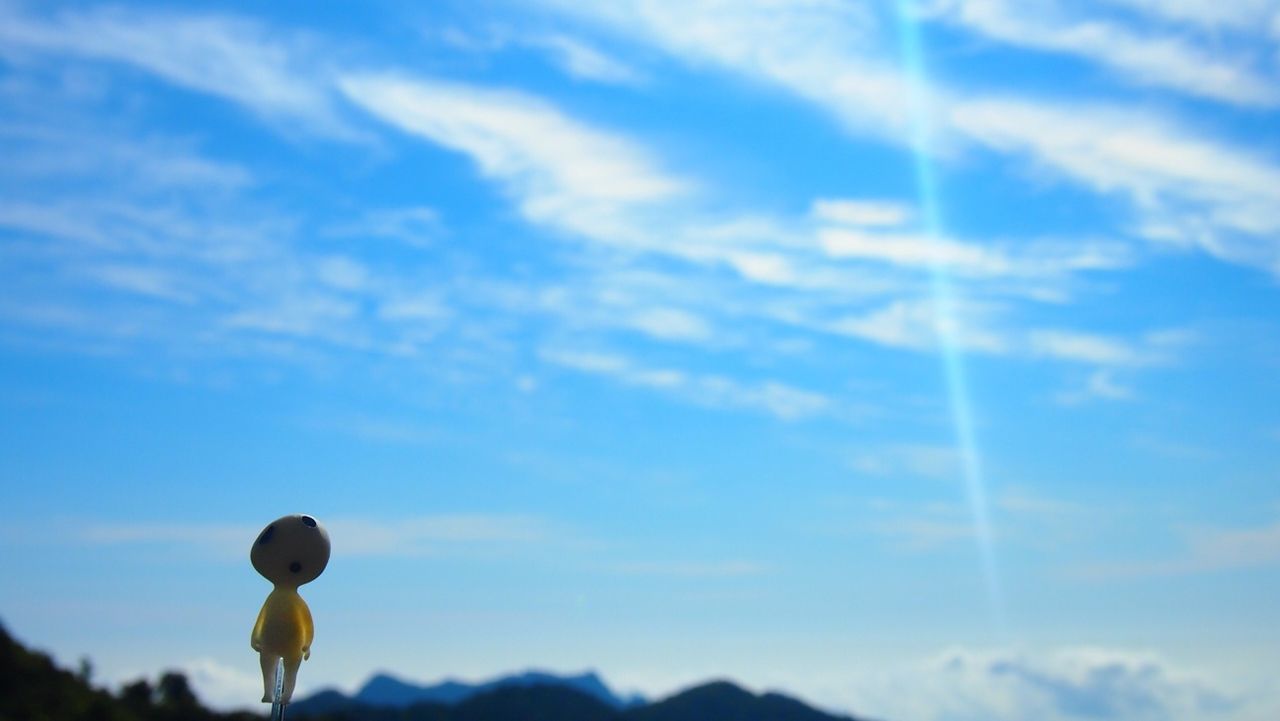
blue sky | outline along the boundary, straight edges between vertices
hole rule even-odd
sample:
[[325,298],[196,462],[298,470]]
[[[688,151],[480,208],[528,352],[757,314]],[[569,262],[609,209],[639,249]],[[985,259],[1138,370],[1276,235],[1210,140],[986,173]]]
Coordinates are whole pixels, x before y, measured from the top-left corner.
[[217,705],[251,705],[257,665],[246,638],[267,587],[246,560],[260,526],[284,512],[311,512],[331,528],[334,562],[306,591],[319,631],[299,688],[353,687],[378,668],[412,679],[479,678],[523,668],[598,669],[615,685],[657,695],[715,676],[894,721],[985,719],[1265,719],[1279,712],[1280,421],[1280,7],[1272,0],[823,2],[502,2],[417,4],[0,4],[0,575],[0,617],[19,637],[70,664],[89,655],[105,684],[180,666]]

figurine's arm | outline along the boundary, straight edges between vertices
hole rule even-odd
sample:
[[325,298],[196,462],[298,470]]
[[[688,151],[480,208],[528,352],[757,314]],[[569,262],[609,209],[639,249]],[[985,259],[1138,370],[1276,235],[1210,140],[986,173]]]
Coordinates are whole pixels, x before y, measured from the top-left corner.
[[302,649],[304,661],[309,659],[311,645],[314,639],[314,625],[312,616],[308,608],[305,603],[301,603],[299,609],[299,619],[303,632],[304,639]]
[[267,607],[265,603],[261,609],[251,633],[251,647],[256,651],[262,652],[262,640],[263,632],[266,616]]

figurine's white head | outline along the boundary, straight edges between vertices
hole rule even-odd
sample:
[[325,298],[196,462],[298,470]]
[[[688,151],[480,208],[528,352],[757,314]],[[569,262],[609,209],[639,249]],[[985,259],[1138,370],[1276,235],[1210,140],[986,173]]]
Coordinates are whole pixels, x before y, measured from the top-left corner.
[[330,558],[330,542],[327,532],[313,517],[306,515],[286,515],[267,525],[254,542],[250,556],[252,564],[260,574],[277,586],[295,588],[316,579],[324,570]]

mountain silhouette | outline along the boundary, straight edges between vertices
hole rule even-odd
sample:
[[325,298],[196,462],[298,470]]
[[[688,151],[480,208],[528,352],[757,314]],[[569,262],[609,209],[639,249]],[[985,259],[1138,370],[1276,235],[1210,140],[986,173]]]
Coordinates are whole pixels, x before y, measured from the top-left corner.
[[[558,686],[572,688],[594,698],[616,710],[644,704],[646,699],[637,695],[624,696],[614,693],[595,672],[565,676],[534,670],[518,674],[506,676],[479,683],[467,683],[451,679],[431,685],[417,685],[384,673],[373,675],[351,699],[364,705],[401,708],[420,703],[436,703],[446,705],[456,705],[476,695],[503,688],[514,687]],[[313,701],[322,707],[340,703],[339,692],[327,690],[307,699],[308,704]]]
[[[394,706],[372,704],[331,691],[321,693],[290,705],[290,717],[315,721],[861,721],[855,717],[833,715],[813,708],[795,699],[776,693],[754,694],[728,681],[717,681],[697,686],[650,704],[622,707],[603,701],[597,696],[564,683],[564,677],[550,676],[551,683],[543,683],[526,675],[506,678],[524,679],[524,683],[496,684],[489,689],[477,691],[456,704],[429,700]],[[376,677],[364,686],[369,687],[376,680],[375,690],[405,691]]]
[[799,701],[777,693],[754,694],[730,682],[721,680],[708,683],[691,688],[653,704],[628,710],[623,721],[859,721],[855,717],[831,715],[813,708]]

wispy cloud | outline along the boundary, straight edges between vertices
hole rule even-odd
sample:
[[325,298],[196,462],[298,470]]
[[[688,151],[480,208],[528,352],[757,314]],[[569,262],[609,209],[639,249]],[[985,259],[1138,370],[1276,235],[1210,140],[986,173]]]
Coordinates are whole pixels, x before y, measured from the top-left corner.
[[1101,368],[1090,373],[1081,386],[1060,391],[1055,396],[1055,400],[1062,405],[1074,406],[1096,400],[1105,401],[1127,401],[1135,398],[1135,391],[1117,379],[1115,372],[1109,368]]
[[945,332],[966,350],[998,354],[1010,352],[1009,340],[1003,331],[997,330],[995,317],[1000,309],[984,304],[968,302],[960,305],[951,317],[941,317],[932,299],[922,297],[896,300],[857,314],[848,314],[833,320],[828,327],[831,332],[894,348],[931,352],[937,349],[939,340]]
[[[1154,33],[1136,31],[1114,20],[1100,18],[1096,6],[1094,16],[1082,16],[1050,3],[1012,3],[1005,0],[961,0],[948,17],[985,36],[1008,44],[1079,56],[1108,68],[1130,83],[1168,88],[1191,95],[1246,106],[1276,106],[1280,101],[1275,79],[1257,71],[1244,54],[1230,52],[1229,48],[1197,45],[1187,41],[1183,32]],[[1154,11],[1154,3],[1133,3]],[[1173,3],[1168,15],[1177,16],[1177,3]],[[1204,13],[1199,18],[1208,21],[1213,13]]]
[[198,546],[224,552],[234,545],[240,552],[249,543],[261,529],[248,525],[186,523],[167,522],[163,523],[92,523],[83,525],[77,535],[81,541],[97,545],[134,544],[174,544]]
[[1280,273],[1280,244],[1274,240],[1280,224],[1280,169],[1255,152],[1237,148],[1176,127],[1165,119],[1130,110],[1008,99],[970,101],[953,106],[951,118],[956,127],[978,142],[1003,152],[1023,155],[1053,174],[1080,182],[1101,193],[1118,194],[1132,201],[1140,214],[1140,232],[1150,239],[1196,247],[1217,258]]
[[932,662],[936,681],[951,690],[942,708],[934,710],[942,718],[1035,719],[1121,718],[1148,721],[1177,718],[1232,718],[1243,700],[1214,684],[1180,669],[1153,654],[1102,648],[1068,648],[1045,654],[1031,654],[1003,651],[973,651],[962,649],[945,652]]
[[428,516],[398,520],[335,519],[327,522],[332,536],[344,538],[342,553],[355,556],[393,556],[446,555],[479,550],[510,550],[555,539],[559,533],[547,519],[531,515],[471,514],[452,514]]
[[1109,4],[1132,8],[1152,17],[1188,25],[1207,30],[1232,29],[1257,33],[1265,30],[1268,23],[1280,17],[1280,11],[1271,0],[1233,0],[1226,2],[1210,3],[1199,0],[1105,0]]
[[1011,514],[1032,517],[1068,517],[1086,513],[1089,509],[1078,503],[1039,495],[1024,488],[1012,487],[1004,490],[997,498],[995,504],[1001,510]]
[[879,476],[906,475],[933,478],[956,478],[960,467],[959,453],[953,445],[937,444],[894,444],[886,447],[865,449],[852,454],[851,466],[859,472]]
[[[206,193],[237,191],[252,186],[257,182],[253,172],[241,164],[210,158],[194,143],[170,138],[131,137],[83,123],[63,120],[60,126],[33,117],[24,122],[15,121],[0,125],[0,142],[6,142],[7,172],[37,184],[51,183],[67,177],[97,176],[145,192],[156,192],[174,188],[195,188]],[[9,100],[22,100],[47,106],[59,103],[47,90],[37,95]]]
[[643,75],[638,71],[587,43],[569,36],[556,34],[531,37],[525,41],[530,44],[545,49],[568,74],[579,79],[611,84],[632,85],[643,82]]
[[[1030,304],[1071,302],[1083,274],[1121,270],[1136,261],[1126,242],[930,237],[913,231],[919,214],[904,198],[817,197],[805,211],[788,214],[707,201],[706,182],[672,170],[652,143],[577,116],[561,105],[525,92],[395,73],[370,73],[310,62],[321,42],[237,18],[136,11],[66,11],[43,16],[10,11],[15,52],[81,57],[137,67],[184,87],[244,104],[265,117],[336,121],[335,101],[349,103],[403,134],[461,153],[474,163],[480,178],[498,187],[533,227],[578,242],[554,259],[557,281],[500,279],[483,261],[421,268],[367,261],[353,245],[374,237],[393,237],[420,249],[436,249],[445,230],[438,211],[418,204],[369,210],[319,228],[325,239],[356,239],[338,249],[302,243],[306,223],[251,203],[244,192],[258,182],[256,173],[167,140],[101,146],[94,167],[114,166],[122,152],[153,181],[150,190],[124,183],[101,199],[59,193],[0,203],[0,224],[20,233],[98,248],[74,274],[46,258],[40,271],[148,302],[163,322],[134,323],[133,337],[182,331],[212,346],[234,338],[238,348],[354,349],[408,359],[438,345],[504,347],[501,328],[549,319],[549,337],[583,332],[604,345],[627,333],[632,341],[739,350],[851,341],[916,352],[934,352],[940,330],[953,330],[966,352],[1128,368],[1147,366],[1159,353],[1152,343],[1067,328],[1037,328],[1027,318]],[[1075,130],[1053,108],[1025,101],[963,101],[950,94],[948,127],[999,152],[1023,154],[1101,190],[1126,194],[1143,207],[1143,232],[1161,236],[1172,212],[1197,213],[1202,225],[1176,225],[1179,237],[1243,262],[1275,263],[1280,251],[1255,233],[1276,226],[1272,168],[1246,154],[1171,131],[1135,152]],[[765,79],[841,115],[853,128],[896,135],[903,121],[899,72],[876,10],[814,2],[790,6],[694,3],[676,10],[636,2],[595,9],[565,8],[612,26],[635,27],[639,36],[690,62]],[[725,374],[689,373],[675,363],[664,369],[613,368],[614,378],[712,406],[760,409],[783,419],[829,414],[833,396],[780,378],[761,382]],[[66,177],[57,165],[80,154],[69,130],[12,172]],[[940,266],[955,276],[961,297],[955,317],[940,319],[927,295],[927,273]],[[21,310],[29,318],[79,319],[61,293],[35,283]],[[555,46],[587,58],[590,41],[558,34]],[[1099,374],[1089,388],[1097,396],[1120,393]],[[131,43],[139,27],[161,38]],[[173,189],[159,205],[152,195],[161,185]],[[181,47],[174,40],[198,33],[204,38]],[[95,328],[89,308],[81,325]],[[294,88],[275,98],[277,84]]]
[[326,235],[351,238],[356,241],[366,241],[370,239],[393,239],[415,247],[429,246],[447,232],[436,209],[420,206],[371,209],[361,211],[355,219],[329,225],[321,231]]
[[[1099,193],[1123,195],[1139,212],[1137,232],[1147,239],[1198,248],[1220,259],[1280,273],[1280,250],[1275,242],[1280,174],[1273,160],[1182,127],[1167,115],[1126,107],[1022,96],[998,90],[983,93],[938,85],[933,90],[939,143],[948,148],[976,143],[1006,155],[1018,156]],[[908,143],[907,81],[898,65],[892,16],[868,7],[818,3],[780,6],[768,3],[684,3],[679,11],[638,0],[588,8],[579,3],[548,2],[565,12],[583,16],[646,41],[691,64],[721,68],[763,84],[780,87],[843,120],[853,131]],[[1280,102],[1272,79],[1224,62],[1220,51],[1201,51],[1170,38],[1149,41],[1102,23],[1081,21],[1072,29],[1002,11],[1004,4],[982,1],[969,10],[993,32],[1001,28],[1028,43],[1096,54],[1128,75],[1250,104]],[[937,243],[912,254],[962,258],[989,268],[991,260],[983,252]],[[1220,12],[1223,18],[1267,17],[1267,9]]]
[[853,198],[824,198],[815,200],[812,206],[812,213],[817,221],[855,227],[901,227],[914,217],[914,209],[906,204],[898,201],[861,199]]
[[544,349],[541,354],[543,361],[587,373],[609,377],[629,385],[660,390],[710,407],[745,408],[766,412],[784,420],[797,420],[835,410],[833,400],[822,394],[794,387],[775,381],[746,383],[719,375],[691,374],[681,370],[645,367],[620,354],[556,349]]
[[748,76],[787,89],[830,110],[853,129],[882,135],[901,136],[906,131],[906,97],[904,78],[881,39],[875,10],[868,6],[845,3],[806,2],[789,4],[704,0],[674,4],[641,0],[596,4],[546,0],[549,6],[602,23],[629,38],[643,38],[665,52],[700,67],[710,67]]
[[975,537],[975,530],[971,522],[958,518],[954,519],[923,517],[900,517],[872,522],[865,527],[867,531],[887,538],[900,549],[911,552],[921,552],[930,551],[960,542],[971,542]]
[[648,576],[658,576],[691,579],[709,579],[736,578],[758,576],[768,573],[772,568],[767,564],[743,560],[731,560],[727,561],[699,562],[694,561],[644,562],[621,563],[610,567],[614,571],[625,575]]
[[0,7],[0,52],[10,55],[29,53],[73,55],[131,65],[182,87],[228,99],[274,122],[288,122],[321,134],[350,139],[359,135],[341,118],[324,74],[321,56],[310,53],[306,39],[271,32],[254,22],[231,17],[177,13],[142,12],[117,8],[66,10],[44,17],[23,13],[7,3]]
[[[346,556],[418,556],[451,555],[516,548],[529,544],[551,541],[559,534],[552,523],[541,517],[516,514],[441,514],[398,519],[377,520],[341,517],[322,519],[332,538],[341,540],[333,546],[335,554]],[[92,545],[145,545],[194,547],[220,558],[240,558],[262,527],[236,524],[156,522],[102,523],[82,523],[72,537]]]
[[604,240],[627,238],[627,234],[607,217],[620,207],[666,199],[685,190],[688,184],[660,170],[656,162],[639,146],[568,117],[549,104],[525,94],[418,78],[411,79],[390,75],[351,75],[341,78],[339,85],[349,99],[395,127],[471,156],[484,175],[500,183],[512,195],[528,218]]
[[1107,366],[1116,365],[1126,366],[1143,364],[1147,360],[1140,352],[1123,340],[1101,336],[1096,334],[1057,330],[1036,330],[1031,333],[1029,339],[1030,350],[1032,354]]
[[1280,519],[1265,525],[1231,528],[1189,527],[1182,531],[1183,549],[1179,555],[1162,558],[1129,561],[1115,560],[1079,566],[1068,571],[1071,577],[1093,580],[1110,580],[1211,573],[1252,568],[1266,568],[1280,566]]

